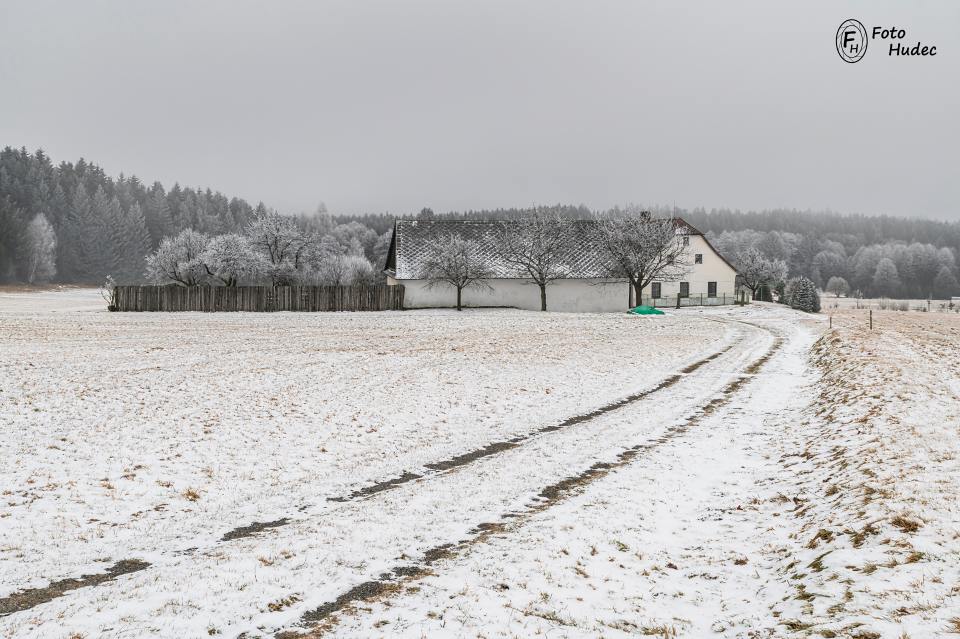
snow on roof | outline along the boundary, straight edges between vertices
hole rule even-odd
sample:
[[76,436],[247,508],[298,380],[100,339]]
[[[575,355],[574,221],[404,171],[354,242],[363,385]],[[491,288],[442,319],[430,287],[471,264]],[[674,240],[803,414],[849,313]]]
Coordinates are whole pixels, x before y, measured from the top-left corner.
[[[423,277],[424,264],[430,254],[430,243],[440,236],[451,233],[477,243],[481,254],[496,278],[508,279],[528,277],[516,267],[507,264],[499,254],[499,236],[503,225],[515,224],[515,220],[407,220],[401,219],[396,221],[385,270],[392,273],[396,279],[418,279]],[[605,276],[599,252],[588,240],[590,236],[588,229],[597,223],[593,220],[569,220],[564,223],[573,225],[576,231],[569,236],[573,239],[565,249],[562,260],[569,279],[601,278]],[[691,235],[703,235],[700,231],[678,217],[676,226]]]

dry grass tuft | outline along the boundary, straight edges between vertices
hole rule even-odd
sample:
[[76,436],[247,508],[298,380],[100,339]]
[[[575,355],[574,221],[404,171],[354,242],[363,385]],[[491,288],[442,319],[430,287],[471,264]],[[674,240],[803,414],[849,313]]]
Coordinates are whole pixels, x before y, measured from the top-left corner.
[[906,533],[913,533],[919,530],[921,524],[902,515],[901,514],[889,521],[891,524]]

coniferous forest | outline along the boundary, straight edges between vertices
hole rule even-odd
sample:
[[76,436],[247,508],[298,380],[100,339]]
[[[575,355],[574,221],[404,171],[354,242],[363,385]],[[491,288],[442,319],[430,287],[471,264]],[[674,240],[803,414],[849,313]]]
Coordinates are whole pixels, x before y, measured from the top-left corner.
[[[99,284],[109,275],[117,282],[146,282],[146,259],[164,240],[189,228],[210,237],[243,232],[253,220],[269,210],[263,203],[254,204],[210,189],[148,183],[132,175],[108,176],[97,164],[83,160],[56,163],[43,152],[6,147],[0,153],[0,284],[45,282]],[[753,248],[768,258],[786,263],[790,277],[807,276],[818,288],[852,295],[921,298],[948,298],[959,294],[960,222],[791,210],[753,211],[651,208],[655,214],[680,216],[707,234],[717,248],[733,261]],[[305,232],[323,238],[326,249],[367,260],[374,272],[382,268],[394,216],[389,214],[333,215],[321,209],[314,214],[295,216],[296,224]],[[465,218],[507,218],[522,215],[527,208],[476,210],[435,214],[426,208],[408,215]],[[549,206],[565,217],[590,217],[594,212],[584,206]]]

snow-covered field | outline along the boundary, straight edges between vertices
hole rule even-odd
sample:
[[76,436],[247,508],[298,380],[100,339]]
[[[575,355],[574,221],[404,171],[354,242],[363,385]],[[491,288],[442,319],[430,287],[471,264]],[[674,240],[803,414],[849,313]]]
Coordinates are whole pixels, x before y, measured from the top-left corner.
[[685,310],[660,317],[538,313],[503,310],[325,314],[109,314],[95,291],[0,293],[0,299],[0,637],[266,636],[427,637],[812,636],[937,636],[959,620],[957,483],[960,321],[955,315],[875,314],[878,330],[865,335],[856,312],[837,314],[828,334],[824,317],[804,316],[774,305]]
[[822,311],[827,312],[832,312],[838,309],[845,310],[884,310],[932,312],[947,312],[960,313],[960,302],[941,299],[907,299],[873,298],[837,297],[825,293],[822,298]]

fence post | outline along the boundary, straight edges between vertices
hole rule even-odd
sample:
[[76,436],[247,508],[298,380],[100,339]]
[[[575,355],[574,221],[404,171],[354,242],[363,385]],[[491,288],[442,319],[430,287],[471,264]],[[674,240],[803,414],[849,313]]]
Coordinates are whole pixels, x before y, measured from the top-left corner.
[[873,327],[872,314],[872,309],[870,309],[869,312],[869,328],[872,332]]

